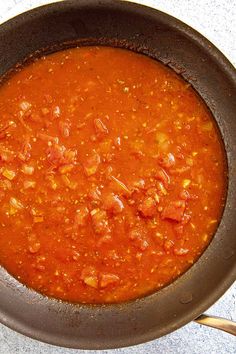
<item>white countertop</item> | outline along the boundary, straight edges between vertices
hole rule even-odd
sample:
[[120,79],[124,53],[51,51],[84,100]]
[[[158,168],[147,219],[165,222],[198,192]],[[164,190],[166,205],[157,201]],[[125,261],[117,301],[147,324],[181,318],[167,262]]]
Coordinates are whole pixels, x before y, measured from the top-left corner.
[[[236,354],[236,338],[228,334],[193,323],[191,323],[167,336],[155,341],[129,348],[105,351],[91,351],[75,350],[60,348],[38,342],[17,333],[9,329],[4,326],[0,325],[0,354],[93,354],[97,353],[104,354],[170,354]],[[178,18],[200,32],[219,48],[234,65],[236,65],[236,0],[136,0],[136,2],[158,8],[160,10]],[[54,1],[46,0],[0,0],[0,23],[1,23],[14,16],[31,8]],[[216,304],[207,311],[210,314],[224,317],[236,321],[236,284],[234,284]]]

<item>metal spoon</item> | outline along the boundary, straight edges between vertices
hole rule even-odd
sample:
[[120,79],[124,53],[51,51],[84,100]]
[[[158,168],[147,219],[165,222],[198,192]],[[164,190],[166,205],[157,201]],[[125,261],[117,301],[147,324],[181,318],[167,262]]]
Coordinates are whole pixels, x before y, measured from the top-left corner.
[[236,336],[236,322],[219,317],[212,316],[205,314],[203,314],[196,318],[195,321],[196,322],[200,324],[218,329],[224,331],[233,335]]

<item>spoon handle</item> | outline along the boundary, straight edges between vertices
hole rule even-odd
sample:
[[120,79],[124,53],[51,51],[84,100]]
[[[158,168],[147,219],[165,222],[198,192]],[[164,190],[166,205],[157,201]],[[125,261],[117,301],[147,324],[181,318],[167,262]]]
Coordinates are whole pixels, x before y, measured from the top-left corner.
[[202,314],[197,318],[195,320],[197,323],[211,327],[227,332],[235,336],[236,336],[236,322],[231,321],[220,317],[211,316],[206,314]]

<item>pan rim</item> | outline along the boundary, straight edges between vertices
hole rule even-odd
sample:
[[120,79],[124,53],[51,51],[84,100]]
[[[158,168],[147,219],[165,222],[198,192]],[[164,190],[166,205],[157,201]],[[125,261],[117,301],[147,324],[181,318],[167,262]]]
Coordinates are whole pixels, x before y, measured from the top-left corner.
[[[171,16],[145,6],[123,1],[97,1],[89,0],[86,3],[88,7],[90,3],[93,5],[97,3],[115,6],[125,6],[132,11],[134,9],[142,11],[144,7],[151,15],[158,15],[158,16],[171,19],[177,29],[180,28],[187,36],[191,33],[191,39],[194,40],[203,47],[208,45],[210,53],[215,59],[224,69],[227,75],[236,87],[236,72],[232,65],[219,50],[200,34],[188,26]],[[45,331],[40,332],[23,325],[22,322],[17,322],[15,318],[11,318],[1,313],[0,319],[2,323],[15,330],[30,337],[47,343],[70,348],[93,349],[100,349],[101,347],[99,343],[94,346],[77,346],[66,344],[65,339],[57,337],[54,339],[52,334],[45,333]],[[227,289],[235,281],[236,267],[236,263],[234,263],[232,268],[225,277],[224,280],[211,297],[204,301],[204,307],[201,303],[193,310],[190,309],[188,314],[186,314],[184,320],[177,321],[164,334],[167,334],[191,321],[191,320],[199,315],[215,302]],[[6,22],[0,26],[0,32],[9,26],[14,26],[14,21],[17,25],[18,20],[27,21],[27,17],[32,15],[40,15],[46,9],[57,7],[59,6],[63,12],[64,3],[60,2],[42,6],[22,14]],[[139,334],[138,338],[134,337],[128,339],[125,344],[119,345],[122,343],[111,343],[106,347],[102,346],[103,349],[122,347],[142,343],[156,338],[152,331],[148,334],[144,334],[142,338]],[[75,5],[76,1],[69,1],[66,3]],[[143,298],[135,301],[137,302],[142,302]],[[144,298],[153,297],[155,295],[153,294]],[[172,282],[168,287],[168,288],[172,286]],[[162,290],[168,289],[167,287]]]

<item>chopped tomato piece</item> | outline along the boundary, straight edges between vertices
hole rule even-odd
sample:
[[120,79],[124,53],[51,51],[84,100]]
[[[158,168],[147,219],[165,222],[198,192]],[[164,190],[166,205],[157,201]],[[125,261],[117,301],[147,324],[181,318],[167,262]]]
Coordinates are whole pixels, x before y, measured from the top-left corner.
[[169,154],[164,154],[159,157],[158,160],[159,165],[163,167],[168,169],[169,168],[173,167],[175,164],[175,158],[173,154],[171,153],[167,153]]
[[54,165],[57,168],[61,166],[61,165],[65,165],[68,164],[68,165],[76,163],[75,162],[75,160],[77,152],[76,150],[69,150],[71,149],[66,150],[65,146],[56,144],[55,144],[47,148],[46,154],[47,152],[47,158],[50,164]]
[[47,155],[48,161],[52,164],[56,166],[62,165],[64,161],[64,157],[65,147],[63,146],[61,146],[57,144],[50,146],[47,150]]
[[185,201],[181,200],[177,200],[177,201],[170,202],[164,209],[162,213],[162,218],[165,219],[170,219],[174,221],[180,222],[183,218],[186,205]]
[[113,214],[118,214],[122,212],[124,208],[124,207],[123,203],[118,196],[113,193],[109,193],[111,194],[106,195],[103,200],[103,208],[109,212]]
[[146,233],[145,233],[144,229],[137,226],[132,229],[131,229],[129,233],[129,237],[134,243],[136,247],[142,251],[144,251],[149,245],[149,243],[146,237]]
[[156,202],[154,198],[152,197],[146,197],[139,206],[139,210],[144,217],[152,217],[157,213]]

